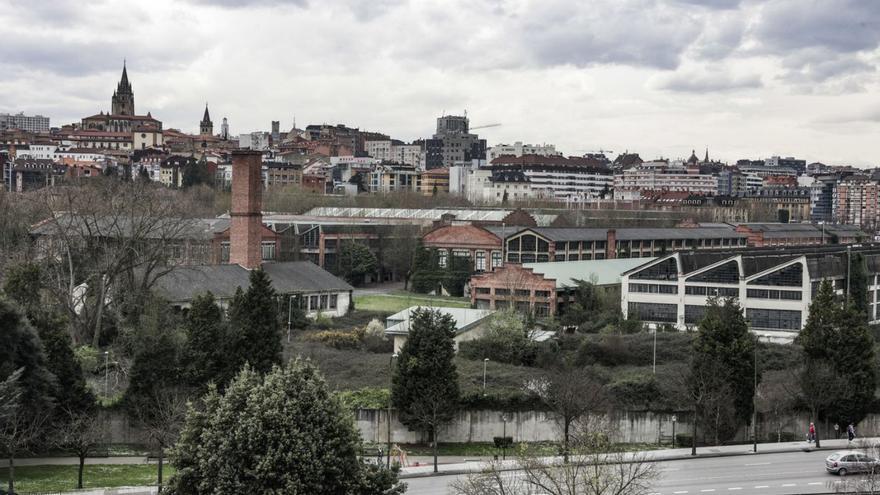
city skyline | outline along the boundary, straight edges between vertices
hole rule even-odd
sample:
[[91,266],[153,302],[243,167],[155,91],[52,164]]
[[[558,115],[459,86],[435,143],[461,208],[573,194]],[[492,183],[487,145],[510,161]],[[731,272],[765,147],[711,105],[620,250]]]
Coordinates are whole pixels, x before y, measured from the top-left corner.
[[635,151],[647,160],[658,157],[685,158],[695,148],[723,161],[781,155],[834,164],[874,165],[880,107],[876,102],[880,4],[854,1],[825,2],[706,0],[599,2],[583,8],[562,2],[378,2],[366,8],[358,3],[263,0],[235,2],[159,2],[151,10],[128,2],[107,2],[84,6],[67,2],[39,5],[17,0],[1,0],[0,18],[12,33],[0,49],[0,112],[49,115],[55,126],[78,121],[81,116],[109,110],[109,98],[125,58],[140,113],[150,112],[170,127],[196,132],[207,99],[216,121],[228,116],[233,134],[268,129],[270,120],[279,120],[286,131],[295,117],[300,127],[310,123],[342,123],[408,140],[431,136],[437,115],[468,112],[474,126],[498,122],[504,125],[479,132],[491,144],[515,142],[552,143],[569,156],[596,150]]

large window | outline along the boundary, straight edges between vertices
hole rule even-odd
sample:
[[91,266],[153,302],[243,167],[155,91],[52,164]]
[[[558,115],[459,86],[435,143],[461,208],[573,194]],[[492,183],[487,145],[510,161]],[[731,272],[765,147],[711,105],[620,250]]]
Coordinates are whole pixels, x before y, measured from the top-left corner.
[[796,263],[748,282],[749,285],[785,286],[792,287],[797,287],[802,286],[803,276],[803,267],[801,263]]
[[677,323],[677,305],[673,304],[646,303],[640,302],[630,302],[628,305],[629,314],[636,316],[639,320],[648,322]]
[[717,283],[734,284],[739,282],[739,271],[737,261],[731,261],[712,269],[688,278],[688,282],[702,282]]
[[486,253],[483,251],[477,251],[475,254],[475,269],[478,271],[485,271],[486,267]]
[[227,241],[222,241],[220,247],[220,263],[228,263],[230,259],[230,243]]
[[493,251],[491,255],[492,257],[492,267],[493,269],[501,266],[502,264],[502,256],[500,251]]
[[789,310],[763,309],[747,308],[747,316],[752,327],[756,328],[780,330],[800,330],[801,326],[801,311]]
[[686,285],[685,290],[685,295],[700,295],[707,296],[730,297],[739,297],[739,288],[723,287],[695,286],[691,285]]
[[783,290],[761,289],[755,289],[749,288],[747,291],[747,298],[767,299],[788,300],[802,300],[802,292],[800,291]]
[[273,241],[263,241],[261,244],[261,253],[263,261],[271,261],[275,260],[275,251],[276,243]]
[[[677,280],[677,265],[674,258],[670,258],[630,275],[629,279],[654,280],[665,280],[672,281]],[[596,259],[600,259],[598,255]]]
[[695,325],[700,323],[705,316],[706,312],[706,306],[698,305],[685,305],[685,323],[689,325]]
[[628,288],[630,292],[647,293],[670,294],[678,294],[678,287],[675,285],[655,284],[635,283],[629,283]]
[[438,263],[441,268],[445,268],[447,266],[448,262],[448,251],[444,249],[442,249],[438,251]]

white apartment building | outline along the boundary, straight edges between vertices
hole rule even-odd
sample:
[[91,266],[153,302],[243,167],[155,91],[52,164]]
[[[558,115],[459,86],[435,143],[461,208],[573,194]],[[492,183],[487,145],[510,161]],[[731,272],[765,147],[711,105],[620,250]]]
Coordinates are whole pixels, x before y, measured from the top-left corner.
[[56,153],[57,146],[54,144],[30,144],[27,149],[21,149],[16,153],[17,157],[29,157],[33,159],[40,159],[57,160]]
[[393,161],[392,156],[392,140],[379,140],[377,141],[365,141],[364,146],[365,152],[371,157],[380,161]]
[[365,141],[364,146],[366,153],[371,157],[379,161],[391,162],[414,166],[418,169],[423,170],[425,157],[423,147],[417,144],[396,144],[391,140],[376,140],[374,141]]
[[269,149],[269,140],[270,134],[266,132],[259,132],[259,131],[239,135],[239,147],[244,148],[263,151]]
[[569,203],[574,202],[587,202],[609,196],[614,183],[614,176],[612,171],[593,158],[552,156],[524,155],[520,157],[504,156],[494,159],[489,168],[494,171],[505,171],[514,170],[521,171],[529,181],[532,194],[551,200]]
[[511,145],[507,144],[499,144],[487,149],[486,154],[486,159],[490,162],[496,158],[506,155],[511,156],[520,157],[524,155],[553,156],[561,156],[563,155],[555,150],[555,145],[551,144],[534,145],[526,144],[518,141]]
[[0,130],[17,129],[35,133],[47,133],[50,129],[50,119],[41,115],[29,116],[22,113],[14,114],[0,113]]
[[634,167],[614,176],[614,199],[625,199],[624,196],[632,196],[636,191],[640,193],[663,192],[684,192],[701,195],[714,195],[718,187],[718,179],[710,174],[701,174],[697,171],[683,168],[650,168]]

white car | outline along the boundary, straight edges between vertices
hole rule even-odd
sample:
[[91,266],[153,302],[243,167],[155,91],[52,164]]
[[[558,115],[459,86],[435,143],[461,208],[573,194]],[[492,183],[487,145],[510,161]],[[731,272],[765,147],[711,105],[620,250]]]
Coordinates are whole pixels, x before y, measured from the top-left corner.
[[832,454],[827,457],[825,463],[827,472],[843,476],[852,473],[880,472],[880,460],[858,451],[840,451]]

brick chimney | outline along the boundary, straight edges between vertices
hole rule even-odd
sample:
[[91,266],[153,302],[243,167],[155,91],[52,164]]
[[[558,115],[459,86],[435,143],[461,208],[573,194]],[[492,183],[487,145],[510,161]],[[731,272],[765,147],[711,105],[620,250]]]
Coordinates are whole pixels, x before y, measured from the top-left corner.
[[614,259],[617,257],[616,240],[616,229],[608,229],[606,235],[606,259]]
[[247,269],[254,269],[259,267],[262,261],[261,250],[262,219],[261,212],[262,181],[261,174],[261,152],[249,150],[233,150],[232,155],[232,190],[230,240],[230,264],[238,264]]

